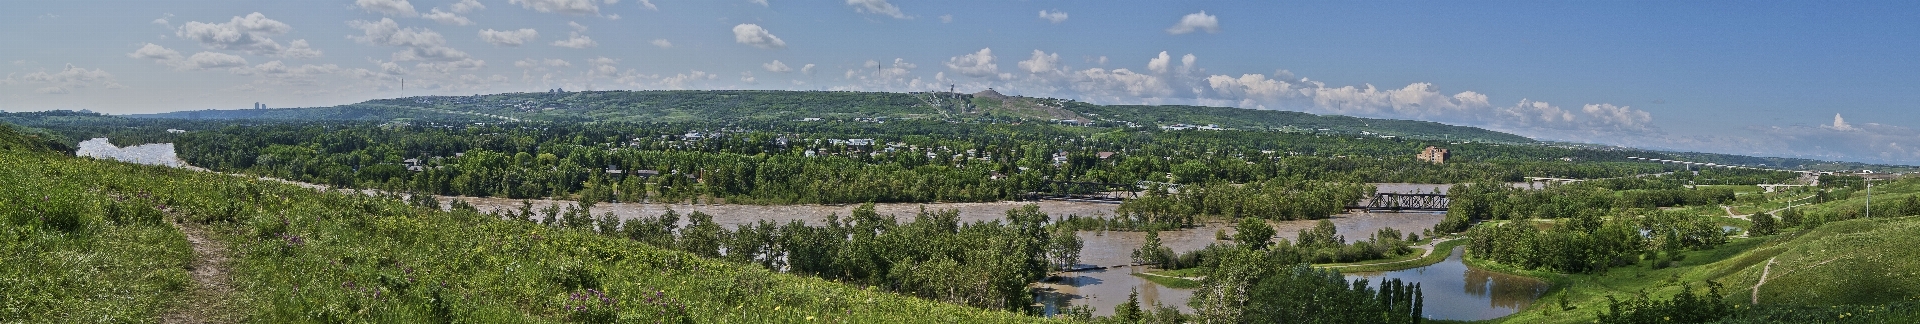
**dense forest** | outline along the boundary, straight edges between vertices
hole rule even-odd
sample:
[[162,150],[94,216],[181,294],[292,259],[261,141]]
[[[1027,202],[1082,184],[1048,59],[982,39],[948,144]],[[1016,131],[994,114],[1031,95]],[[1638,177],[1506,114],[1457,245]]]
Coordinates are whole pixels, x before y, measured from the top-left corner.
[[[1034,124],[969,124],[934,120],[692,123],[521,123],[465,124],[429,122],[225,121],[233,126],[219,126],[210,121],[133,119],[105,116],[10,116],[68,137],[116,136],[116,144],[171,141],[178,144],[182,158],[196,166],[332,185],[454,195],[520,198],[588,196],[598,201],[685,201],[699,199],[758,204],[969,201],[1011,200],[1028,193],[1055,190],[1054,182],[1118,183],[1142,192],[1154,184],[1181,185],[1204,191],[1225,184],[1275,183],[1270,188],[1329,182],[1392,182],[1447,183],[1487,179],[1518,182],[1524,176],[1603,178],[1669,172],[1673,166],[1628,161],[1631,152],[1580,150],[1542,146],[1465,143],[1456,145],[1395,138],[1335,136],[1275,131],[1163,131]],[[1457,152],[1447,164],[1416,162],[1411,155],[1428,145],[1447,145]],[[1325,206],[1294,211],[1282,218],[1312,218]],[[1193,207],[1200,213],[1237,216],[1236,212]]]

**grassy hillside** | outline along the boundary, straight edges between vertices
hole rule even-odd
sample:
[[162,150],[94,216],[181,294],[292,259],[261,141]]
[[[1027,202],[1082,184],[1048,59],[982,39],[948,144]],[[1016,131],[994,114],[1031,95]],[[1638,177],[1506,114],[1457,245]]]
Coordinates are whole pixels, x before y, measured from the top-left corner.
[[418,106],[364,103],[329,107],[301,108],[283,108],[240,110],[209,110],[185,111],[151,114],[127,115],[134,118],[155,118],[197,120],[247,120],[270,121],[307,121],[318,120],[341,121],[373,121],[378,122],[402,120],[425,120],[447,122],[490,122],[503,120],[499,117],[479,115],[461,111],[455,111]]
[[1803,322],[1807,321],[1910,322],[1920,321],[1920,249],[1911,248],[1920,244],[1920,218],[1901,211],[1907,197],[1920,193],[1920,180],[1906,180],[1875,187],[1875,215],[1888,215],[1869,219],[1847,219],[1864,207],[1865,194],[1799,208],[1808,214],[1809,224],[1790,229],[1778,235],[1737,239],[1714,249],[1684,252],[1675,266],[1656,270],[1645,262],[1639,265],[1614,268],[1602,274],[1559,274],[1517,270],[1468,258],[1477,266],[1547,279],[1555,284],[1553,290],[1522,312],[1495,321],[1517,323],[1588,323],[1608,307],[1607,296],[1624,301],[1640,296],[1663,300],[1680,292],[1683,284],[1691,284],[1696,292],[1705,292],[1706,281],[1720,283],[1720,297],[1744,309],[1725,322]]
[[1129,121],[1145,125],[1167,125],[1179,123],[1197,125],[1214,124],[1230,128],[1269,129],[1286,129],[1306,131],[1326,130],[1343,133],[1367,132],[1394,136],[1506,143],[1530,143],[1535,141],[1526,137],[1471,127],[1448,125],[1434,122],[1364,118],[1330,115],[1317,115],[1299,112],[1199,106],[1151,106],[1123,105],[1103,106],[1072,102],[1064,108],[1100,119]]
[[466,122],[496,120],[501,117],[532,121],[586,122],[593,121],[665,122],[686,121],[837,119],[872,118],[923,118],[1014,117],[1042,120],[1053,119],[1133,122],[1148,126],[1176,124],[1216,124],[1230,128],[1315,130],[1322,129],[1343,133],[1367,132],[1395,136],[1508,143],[1529,143],[1534,141],[1520,136],[1477,128],[1418,121],[1361,118],[1280,111],[1216,107],[1178,106],[1102,106],[1059,99],[1003,96],[993,93],[946,95],[921,93],[731,90],[689,90],[681,91],[609,91],[512,93],[466,96],[429,96],[373,100],[358,104],[319,108],[187,111],[133,116],[141,118],[383,121],[409,118]]
[[[43,322],[65,321],[146,322],[162,317],[263,322],[671,322],[678,323],[851,322],[1034,322],[1042,319],[928,301],[691,256],[626,240],[494,218],[465,209],[446,211],[414,207],[394,198],[317,191],[287,184],[223,175],[77,158],[46,150],[10,148],[0,152],[0,215],[0,289],[0,322]],[[0,144],[20,140],[18,135],[0,134]]]

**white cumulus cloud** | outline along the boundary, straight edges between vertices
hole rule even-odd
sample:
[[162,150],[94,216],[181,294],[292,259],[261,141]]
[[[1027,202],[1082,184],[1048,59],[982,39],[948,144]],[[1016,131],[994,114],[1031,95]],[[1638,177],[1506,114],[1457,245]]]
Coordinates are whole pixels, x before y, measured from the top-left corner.
[[36,92],[48,94],[65,94],[74,89],[87,88],[93,86],[99,86],[109,89],[119,89],[124,87],[118,83],[112,74],[99,69],[84,69],[68,63],[62,71],[50,73],[41,71],[17,75],[8,75],[7,79],[0,79],[0,84],[41,84],[50,86],[37,89]]
[[599,8],[594,0],[509,0],[509,4],[518,4],[527,9],[545,13],[558,13],[576,15],[599,15]]
[[129,57],[139,59],[149,59],[159,61],[173,61],[182,59],[183,57],[179,52],[156,44],[147,43],[140,48],[133,52],[128,54]]
[[1029,73],[1036,74],[1051,72],[1060,68],[1060,61],[1058,53],[1049,54],[1037,49],[1034,50],[1030,59],[1018,62],[1018,66],[1023,70]]
[[208,48],[230,50],[238,50],[255,55],[294,58],[308,58],[320,56],[321,52],[304,46],[305,41],[295,41],[295,48],[282,45],[269,37],[287,33],[293,29],[290,25],[271,19],[260,13],[256,12],[245,16],[237,16],[224,23],[208,23],[193,21],[182,25],[176,31],[176,36],[195,41]]
[[382,18],[382,21],[349,21],[349,26],[364,31],[362,36],[348,36],[357,41],[371,45],[401,47],[406,49],[392,55],[394,61],[408,61],[421,60],[445,62],[454,62],[468,59],[469,55],[462,51],[446,46],[444,37],[432,30],[408,27],[402,28],[390,18]]
[[487,7],[476,0],[460,0],[460,1],[450,6],[451,10],[456,13],[469,13],[476,10],[486,9]]
[[900,19],[910,19],[910,17],[903,13],[900,8],[886,0],[846,0],[847,5],[854,6],[857,12],[882,15]]
[[406,0],[356,0],[354,5],[360,8],[390,16],[412,17],[417,15],[415,7]]
[[763,69],[770,72],[783,73],[791,72],[792,68],[782,62],[778,60],[773,61],[762,65]]
[[1166,30],[1170,34],[1177,35],[1191,33],[1197,31],[1204,31],[1210,33],[1218,33],[1220,30],[1217,16],[1209,15],[1204,11],[1186,15],[1177,23]]
[[202,69],[223,68],[244,66],[248,64],[244,58],[235,55],[213,52],[200,52],[186,58],[184,68],[198,70]]
[[549,44],[553,46],[578,49],[582,49],[596,47],[597,43],[589,37],[581,34],[580,32],[570,32],[570,37],[567,39],[555,41]]
[[950,69],[960,74],[972,77],[987,77],[996,75],[998,72],[997,64],[994,62],[995,58],[992,54],[990,48],[984,48],[976,52],[969,54],[951,58],[946,62],[946,66]]
[[1155,73],[1167,73],[1169,69],[1171,61],[1171,58],[1167,51],[1161,51],[1157,57],[1150,59],[1147,66],[1149,70]]
[[1061,23],[1068,20],[1069,16],[1066,12],[1056,11],[1041,10],[1039,13],[1039,18],[1049,21],[1056,24]]
[[479,31],[479,35],[484,41],[497,46],[517,47],[522,45],[529,41],[538,37],[538,32],[533,29],[524,28],[515,30],[500,30],[486,29]]
[[670,48],[674,46],[672,42],[666,39],[653,39],[650,43],[655,46],[662,48]]
[[756,24],[739,24],[732,29],[736,42],[764,49],[780,49],[786,47],[786,43],[782,40],[774,35],[764,28]]
[[552,67],[570,67],[572,64],[568,61],[560,59],[553,59],[537,60],[529,58],[518,61],[515,62],[514,66],[521,68],[534,68],[543,66]]
[[433,8],[428,14],[422,15],[422,18],[428,19],[446,25],[458,25],[462,26],[475,24],[471,20],[452,12],[441,11],[439,8]]

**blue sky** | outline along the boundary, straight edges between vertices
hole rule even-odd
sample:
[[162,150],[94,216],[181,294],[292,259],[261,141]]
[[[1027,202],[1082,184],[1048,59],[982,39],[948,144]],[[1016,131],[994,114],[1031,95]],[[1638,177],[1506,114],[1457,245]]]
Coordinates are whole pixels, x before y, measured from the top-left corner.
[[113,114],[217,108],[328,106],[405,95],[446,95],[566,89],[747,89],[925,91],[956,86],[967,93],[991,87],[1009,94],[1067,98],[1099,103],[1195,104],[1436,121],[1489,128],[1544,139],[1711,152],[1920,164],[1920,115],[1912,113],[1920,77],[1920,6],[1912,2],[1652,2],[1414,1],[1332,2],[1218,1],[582,0],[104,1],[26,0],[0,14],[1,110],[89,109]]

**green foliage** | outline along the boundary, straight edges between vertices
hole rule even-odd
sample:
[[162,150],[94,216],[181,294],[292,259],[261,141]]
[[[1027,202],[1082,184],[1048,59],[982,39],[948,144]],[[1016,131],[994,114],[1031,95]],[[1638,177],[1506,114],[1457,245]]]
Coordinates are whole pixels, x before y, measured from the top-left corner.
[[1417,323],[1422,321],[1424,302],[1420,284],[1403,282],[1396,279],[1381,282],[1378,288],[1369,287],[1365,279],[1348,282],[1336,271],[1315,269],[1302,265],[1296,265],[1290,269],[1264,278],[1252,287],[1243,323],[1298,323],[1307,322],[1330,323]]
[[1328,115],[1323,116],[1289,111],[1190,106],[1142,106],[1124,105],[1104,106],[1073,102],[1064,106],[1068,109],[1083,114],[1153,126],[1181,123],[1197,125],[1215,124],[1230,128],[1284,129],[1304,131],[1327,129],[1332,132],[1351,134],[1364,132],[1404,136],[1417,136],[1426,138],[1511,143],[1530,143],[1534,141],[1524,137],[1469,127],[1454,126],[1431,122],[1375,119]]
[[[136,166],[18,151],[13,151],[0,151],[0,197],[0,261],[0,307],[0,320],[24,322],[63,322],[79,318],[111,322],[138,322],[151,320],[192,282],[184,269],[193,255],[183,235],[162,222],[161,210],[169,208],[170,200],[147,189],[144,182],[116,182],[117,175],[169,172],[157,167]],[[0,133],[0,143],[21,140],[18,134]]]
[[1163,195],[1157,189],[1149,189],[1150,195],[1125,201],[1116,211],[1127,224],[1160,224],[1159,228],[1188,226],[1199,216],[1217,216],[1233,218],[1247,217],[1275,220],[1323,219],[1340,212],[1373,190],[1370,185],[1334,182],[1293,182],[1277,180],[1239,185],[1221,183],[1183,186],[1176,193]]
[[[1556,226],[1548,230],[1541,230],[1529,221],[1508,221],[1489,226],[1479,226],[1468,232],[1470,253],[1485,259],[1522,268],[1562,272],[1601,272],[1613,266],[1636,263],[1638,255],[1645,251],[1647,243],[1638,232],[1638,226],[1623,219],[1617,219],[1594,227],[1571,226]],[[1724,235],[1714,231],[1713,236],[1724,242]]]
[[68,144],[66,139],[44,130],[27,128],[18,128],[0,120],[0,152],[14,152],[14,154],[72,154],[74,148]]
[[1608,296],[1609,305],[1604,311],[1598,311],[1598,323],[1703,323],[1715,321],[1734,313],[1734,304],[1726,300],[1720,293],[1720,285],[1709,280],[1706,284],[1707,292],[1703,295],[1695,293],[1691,284],[1682,284],[1681,292],[1666,300],[1654,300],[1642,295],[1623,302]]
[[[227,296],[250,322],[801,322],[811,319],[838,322],[1031,322],[1039,319],[917,299],[665,250],[628,239],[603,236],[593,227],[567,227],[563,220],[551,228],[509,218],[507,214],[485,215],[458,201],[447,210],[424,208],[423,199],[317,191],[291,185],[216,174],[47,155],[0,154],[0,241],[0,310],[0,318],[25,322],[57,322],[81,319],[115,322],[150,322],[193,284],[184,270],[193,254],[181,232],[154,219],[155,215],[205,225],[213,239],[228,243],[235,296]],[[78,221],[66,226],[40,219],[56,209],[68,211]]]
[[1123,323],[1136,323],[1140,322],[1143,316],[1138,299],[1138,290],[1131,290],[1126,302],[1116,306],[1112,319],[1116,320]]
[[1175,256],[1174,252],[1169,248],[1161,245],[1161,241],[1157,231],[1146,231],[1145,238],[1141,246],[1131,252],[1132,259],[1135,264],[1158,265],[1166,265],[1171,263]]
[[1752,236],[1764,236],[1773,235],[1778,232],[1780,225],[1772,215],[1767,213],[1758,213],[1750,216],[1751,224],[1748,233]]
[[1222,254],[1220,265],[1212,269],[1189,303],[1195,310],[1194,319],[1201,322],[1244,323],[1347,322],[1414,323],[1421,319],[1422,301],[1419,285],[1393,281],[1383,282],[1378,289],[1370,288],[1365,280],[1348,281],[1336,271],[1315,269],[1305,264],[1289,262],[1296,259],[1277,253],[1266,253],[1244,249],[1236,249]]
[[1267,224],[1264,220],[1248,217],[1240,220],[1235,228],[1236,232],[1234,239],[1238,244],[1252,249],[1259,250],[1265,249],[1272,239],[1276,232],[1271,225]]

